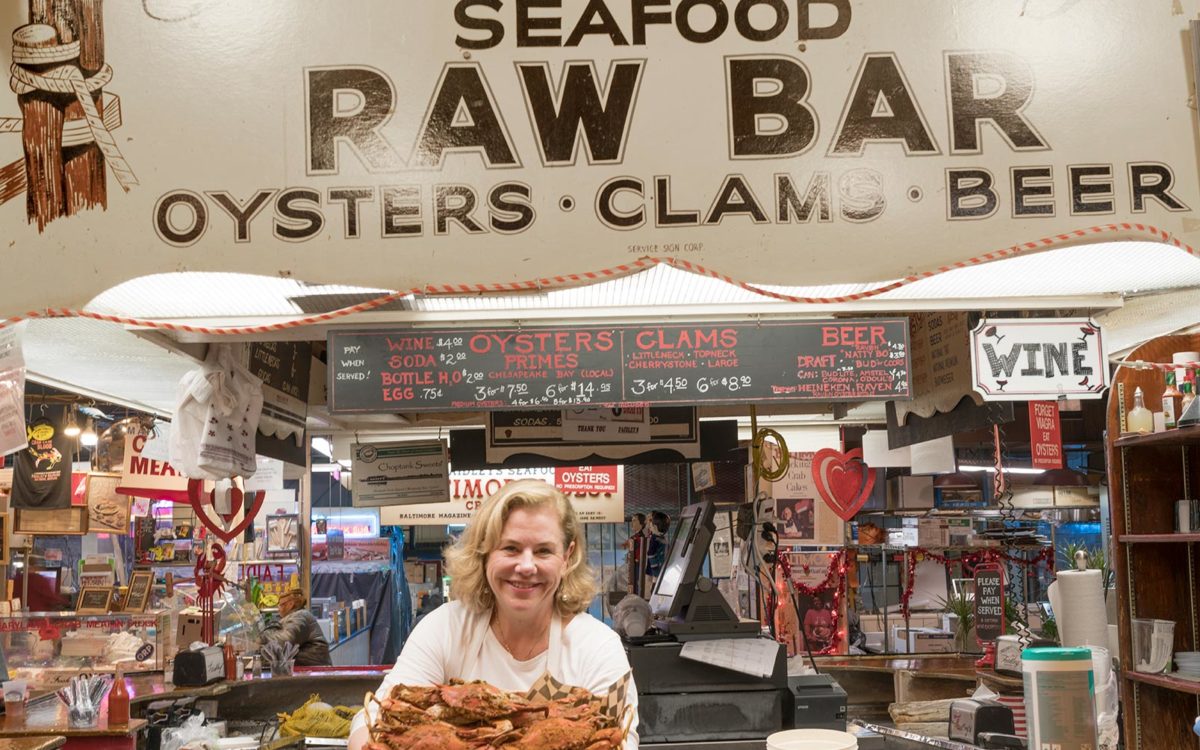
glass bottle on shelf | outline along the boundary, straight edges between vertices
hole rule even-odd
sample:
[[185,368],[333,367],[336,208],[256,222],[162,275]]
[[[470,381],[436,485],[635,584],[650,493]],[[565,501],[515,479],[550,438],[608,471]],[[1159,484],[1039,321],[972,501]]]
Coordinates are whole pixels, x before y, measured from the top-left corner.
[[1181,388],[1182,396],[1179,417],[1182,417],[1183,413],[1187,410],[1190,405],[1195,398],[1195,394],[1193,391],[1193,383],[1185,381],[1180,387]]
[[1134,407],[1127,413],[1126,417],[1128,432],[1147,434],[1154,432],[1154,422],[1152,413],[1144,406],[1144,396],[1141,387],[1136,387],[1134,394]]
[[121,725],[128,724],[130,720],[130,696],[125,684],[123,669],[118,665],[114,678],[114,682],[108,698],[108,725]]
[[1182,393],[1176,386],[1176,380],[1174,371],[1168,371],[1165,376],[1166,384],[1162,399],[1164,419],[1166,429],[1174,429],[1177,425],[1178,419],[1182,412]]
[[225,637],[223,651],[224,671],[226,680],[234,680],[237,678],[236,667],[236,657],[232,641],[232,635],[230,634]]

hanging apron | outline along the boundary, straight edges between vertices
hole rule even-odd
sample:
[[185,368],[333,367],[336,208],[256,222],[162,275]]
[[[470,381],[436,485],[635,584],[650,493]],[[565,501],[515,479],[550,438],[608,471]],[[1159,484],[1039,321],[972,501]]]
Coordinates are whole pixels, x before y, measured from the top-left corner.
[[[468,614],[466,626],[466,647],[459,652],[457,659],[449,665],[450,669],[444,677],[448,680],[454,678],[464,679],[464,675],[479,673],[484,641],[490,628],[491,609],[481,614]],[[551,619],[548,638],[546,669],[556,679],[562,680],[561,661],[563,624],[560,616],[555,612]]]

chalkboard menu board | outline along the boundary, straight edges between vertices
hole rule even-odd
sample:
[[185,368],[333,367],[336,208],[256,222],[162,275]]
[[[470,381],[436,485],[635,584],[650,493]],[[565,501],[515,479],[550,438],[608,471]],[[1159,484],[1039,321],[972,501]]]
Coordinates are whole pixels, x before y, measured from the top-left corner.
[[980,569],[975,573],[974,580],[975,624],[978,639],[982,642],[995,640],[1004,633],[1004,597],[1003,574],[1001,569]]
[[332,330],[328,335],[329,406],[334,413],[523,409],[588,405],[890,400],[910,397],[908,323],[903,318],[730,324],[710,323],[651,326],[595,326],[473,329]]

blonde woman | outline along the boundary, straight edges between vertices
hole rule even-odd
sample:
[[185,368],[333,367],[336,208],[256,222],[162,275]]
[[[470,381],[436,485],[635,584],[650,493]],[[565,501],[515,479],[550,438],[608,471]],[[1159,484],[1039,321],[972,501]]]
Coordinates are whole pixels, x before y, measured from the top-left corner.
[[[586,560],[582,528],[569,501],[554,487],[536,479],[511,482],[486,499],[458,541],[445,551],[452,600],[425,616],[411,633],[396,664],[376,692],[384,698],[395,684],[430,685],[456,678],[467,680],[483,679],[505,690],[525,691],[547,670],[561,682],[600,693],[631,670],[618,635],[585,612],[597,591],[596,579]],[[368,742],[367,722],[375,719],[377,709],[373,704],[370,713],[359,712],[352,726],[349,747],[358,750]],[[623,750],[638,749],[636,717]],[[636,712],[637,690],[631,686],[628,699]]]

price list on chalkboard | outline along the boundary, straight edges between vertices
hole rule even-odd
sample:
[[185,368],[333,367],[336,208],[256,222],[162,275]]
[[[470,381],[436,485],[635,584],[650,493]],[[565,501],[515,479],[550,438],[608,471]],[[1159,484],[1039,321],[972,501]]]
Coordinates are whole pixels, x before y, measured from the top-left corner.
[[336,413],[552,408],[588,405],[891,400],[911,397],[907,319],[838,320],[751,324],[704,323],[654,326],[592,326],[472,329],[332,330],[328,336],[330,408]]

